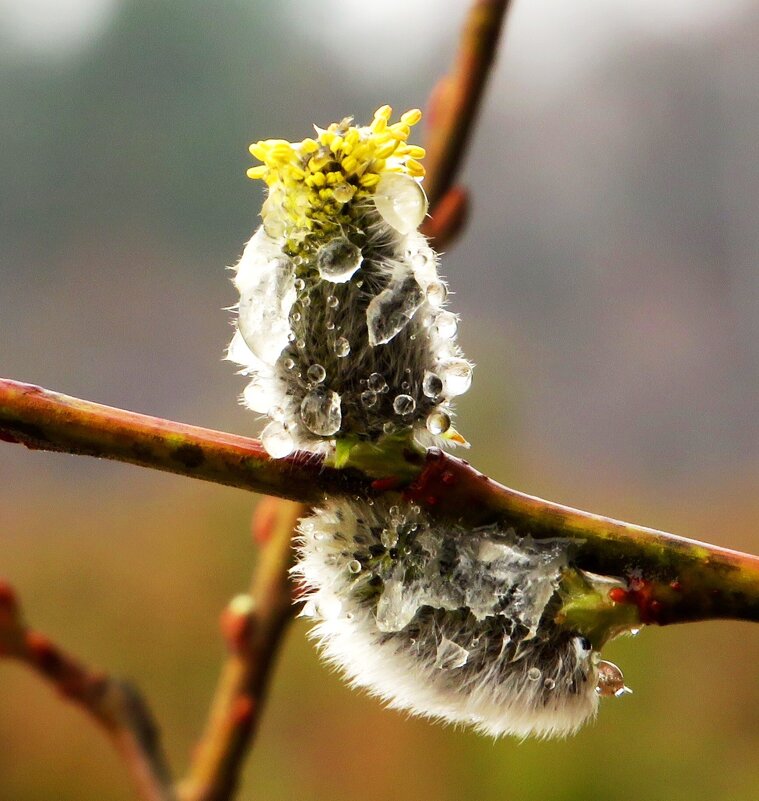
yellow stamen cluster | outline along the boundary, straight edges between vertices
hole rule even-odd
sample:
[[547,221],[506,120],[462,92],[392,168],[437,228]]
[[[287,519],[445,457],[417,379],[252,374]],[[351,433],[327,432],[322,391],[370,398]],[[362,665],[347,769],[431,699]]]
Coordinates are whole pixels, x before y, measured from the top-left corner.
[[372,194],[383,172],[404,173],[418,180],[424,176],[424,167],[417,161],[425,155],[424,148],[406,143],[412,128],[422,117],[418,108],[404,113],[399,122],[390,124],[392,109],[386,105],[377,110],[369,126],[353,126],[349,117],[324,129],[316,128],[317,136],[293,144],[284,140],[263,140],[250,146],[250,153],[264,163],[247,171],[249,178],[264,180],[269,188],[269,194],[262,210],[264,227],[271,236],[286,238],[288,249],[295,253],[307,248],[312,239],[314,245],[355,221],[360,204],[351,202],[365,199]]

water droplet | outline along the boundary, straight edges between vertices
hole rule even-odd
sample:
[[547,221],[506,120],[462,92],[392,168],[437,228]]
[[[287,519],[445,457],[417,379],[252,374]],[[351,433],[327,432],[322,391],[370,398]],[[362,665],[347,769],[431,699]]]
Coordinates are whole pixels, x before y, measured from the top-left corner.
[[296,323],[300,321],[301,319],[301,315],[300,313],[296,311],[291,314],[291,321],[292,321]]
[[285,414],[283,408],[280,406],[274,406],[268,410],[268,414],[271,419],[276,420],[283,422]]
[[376,403],[377,399],[377,394],[373,391],[367,390],[362,392],[360,398],[361,402],[364,407],[369,408],[373,407]]
[[434,399],[439,397],[443,390],[443,380],[436,374],[427,370],[424,376],[422,387],[423,391],[426,396]]
[[300,300],[302,307],[307,307],[311,305],[311,300],[310,296],[305,296]]
[[446,300],[448,292],[447,288],[444,283],[438,281],[434,281],[427,286],[426,293],[426,298],[430,305],[437,307],[441,306]]
[[326,300],[327,306],[330,308],[335,308],[339,305],[339,301],[337,297],[333,295],[329,295]]
[[326,370],[321,364],[313,364],[308,369],[306,374],[307,378],[311,383],[316,384],[323,382],[326,376]]
[[451,419],[446,413],[439,411],[433,411],[426,417],[426,426],[428,431],[432,434],[437,436],[446,432],[450,427],[451,423]]
[[341,398],[336,392],[320,387],[310,391],[304,398],[301,404],[301,418],[305,426],[313,433],[320,436],[331,436],[339,430],[342,423]]
[[619,667],[613,663],[605,660],[601,660],[597,663],[598,679],[596,690],[597,694],[603,697],[607,697],[614,696],[619,697],[632,691],[625,686],[623,673]]
[[362,568],[361,563],[356,559],[352,559],[354,560],[349,561],[347,567],[348,571],[352,574],[356,574],[360,572]]
[[261,413],[267,413],[277,398],[274,384],[269,380],[262,376],[258,376],[249,383],[244,390],[243,397],[246,406],[253,411]]
[[397,545],[398,539],[398,532],[393,528],[384,528],[380,534],[380,539],[383,546],[387,549],[393,548]]
[[374,202],[378,212],[387,223],[400,233],[407,234],[417,229],[424,219],[427,211],[427,198],[420,184],[410,176],[400,173],[386,172],[381,175],[374,194]]
[[536,667],[531,667],[527,672],[527,677],[529,681],[538,681],[541,677],[541,671]]
[[546,678],[543,683],[545,688],[548,690],[552,690],[555,688],[556,684],[555,680],[551,678]]
[[293,451],[295,446],[292,437],[280,422],[276,421],[271,421],[264,429],[261,436],[261,441],[264,448],[271,457],[276,459],[285,457]]
[[334,348],[337,357],[342,358],[346,357],[350,352],[350,344],[347,338],[341,336],[336,339]]
[[465,665],[468,659],[469,653],[466,649],[460,646],[447,638],[443,637],[438,646],[436,654],[435,667],[445,670],[450,670],[459,668]]
[[332,191],[333,196],[338,203],[345,203],[351,200],[355,192],[355,188],[346,183],[335,184]]
[[388,421],[383,424],[383,431],[386,435],[390,435],[394,434],[397,430],[397,426],[392,422]]
[[445,339],[451,339],[456,335],[457,329],[457,319],[456,315],[448,311],[443,311],[437,315],[435,322],[436,329],[439,336]]
[[305,282],[304,280],[300,278],[296,278],[294,282],[294,288],[299,292],[303,290],[305,286]]
[[406,394],[398,394],[393,401],[393,408],[396,414],[403,415],[411,414],[414,410],[416,406],[414,398]]
[[376,393],[380,393],[386,391],[388,387],[384,377],[379,373],[375,372],[370,375],[367,382],[367,385],[369,389]]
[[291,357],[287,357],[284,361],[283,364],[286,370],[292,370],[295,366],[295,361]]
[[406,327],[424,300],[424,296],[420,287],[413,274],[401,274],[394,277],[387,287],[372,299],[366,310],[366,315],[369,343],[372,347],[389,342]]
[[238,328],[242,337],[254,355],[268,364],[274,364],[287,344],[290,331],[290,310],[296,298],[294,283],[294,265],[288,257],[280,256],[262,264],[254,249],[249,267],[246,263],[245,253],[238,270],[237,283],[240,293],[238,317]]
[[304,339],[301,338],[296,341],[296,347],[302,350],[306,348],[306,343]]
[[445,390],[445,394],[449,396],[456,396],[465,393],[469,388],[471,384],[472,374],[472,366],[465,359],[459,358],[451,358],[442,363],[441,369]]
[[640,628],[631,628],[630,631],[630,635],[634,637],[638,635],[640,632]]
[[360,267],[363,260],[361,250],[347,239],[342,237],[337,237],[321,247],[317,253],[316,262],[321,278],[333,283],[346,283]]
[[326,323],[326,326],[325,326],[328,331],[331,331],[335,329],[335,325],[334,321],[331,320]]

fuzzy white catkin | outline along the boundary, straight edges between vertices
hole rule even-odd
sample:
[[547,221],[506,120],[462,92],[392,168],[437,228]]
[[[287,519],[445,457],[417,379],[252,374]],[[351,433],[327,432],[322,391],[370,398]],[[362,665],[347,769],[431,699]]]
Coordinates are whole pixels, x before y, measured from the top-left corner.
[[[417,178],[408,173],[415,148],[405,145],[408,124],[389,134],[386,111],[368,127],[354,127],[348,119],[319,132],[320,151],[312,139],[296,145],[260,143],[254,151],[268,163],[269,193],[262,212],[263,222],[246,246],[233,279],[240,295],[236,333],[227,354],[252,378],[242,397],[246,406],[270,418],[261,439],[272,457],[284,456],[295,448],[330,454],[337,439],[373,442],[408,431],[420,445],[449,445],[457,438],[450,429],[452,399],[469,389],[472,368],[456,345],[457,316],[444,308],[448,291],[437,270],[437,256],[417,229],[426,213],[426,199]],[[392,158],[378,157],[394,146]],[[317,194],[309,182],[322,187]]]
[[311,633],[325,658],[354,684],[383,699],[390,707],[456,724],[467,724],[488,735],[549,736],[570,734],[595,714],[597,708],[598,656],[581,634],[557,628],[552,619],[561,570],[567,565],[569,540],[540,541],[492,526],[474,531],[431,522],[418,507],[406,504],[390,506],[384,501],[333,500],[301,522],[298,565],[293,570],[304,584],[304,615],[316,621]]
[[[447,287],[438,274],[438,258],[418,230],[427,210],[421,185],[421,149],[405,143],[419,112],[409,112],[391,126],[389,106],[381,108],[370,125],[359,128],[346,119],[295,145],[277,139],[258,143],[250,149],[264,164],[248,172],[268,184],[261,225],[246,246],[233,280],[240,294],[236,331],[227,354],[251,378],[242,399],[250,409],[269,417],[261,439],[272,458],[284,457],[296,448],[333,456],[342,443],[348,453],[360,443],[381,456],[396,444],[447,445],[464,442],[451,426],[452,400],[470,387],[472,367],[456,346],[457,316],[446,309]],[[472,726],[484,733],[551,736],[571,733],[596,712],[599,685],[606,695],[625,691],[618,668],[600,661],[585,637],[553,622],[560,604],[559,583],[569,564],[569,541],[539,540],[494,526],[475,530],[435,523],[413,504],[366,499],[329,499],[300,525],[299,559],[294,570],[305,586],[305,614],[316,621],[312,631],[325,658],[354,684],[411,713]]]

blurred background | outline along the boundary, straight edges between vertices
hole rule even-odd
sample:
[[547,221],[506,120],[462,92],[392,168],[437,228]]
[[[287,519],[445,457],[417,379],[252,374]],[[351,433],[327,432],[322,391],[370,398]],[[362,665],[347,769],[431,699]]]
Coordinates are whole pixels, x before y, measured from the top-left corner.
[[[444,258],[465,351],[478,365],[472,390],[459,403],[459,426],[473,444],[471,460],[510,486],[586,509],[756,553],[759,547],[759,4],[756,0],[517,0],[462,179],[473,192],[473,217],[464,235]],[[225,266],[233,264],[257,222],[262,188],[245,178],[248,142],[267,137],[304,138],[310,127],[352,114],[364,121],[385,101],[399,110],[421,105],[451,60],[467,0],[390,0],[370,4],[346,0],[0,0],[0,374],[120,407],[247,434],[258,432],[254,418],[235,404],[244,383],[221,357],[231,333],[226,307],[236,300]],[[241,799],[563,801],[658,799],[759,799],[759,629],[731,621],[652,630],[612,644],[604,654],[622,666],[634,696],[603,702],[597,722],[565,742],[496,741],[406,718],[346,688],[318,662],[300,621],[288,637]],[[203,721],[223,651],[216,620],[225,601],[246,587],[255,554],[248,535],[252,497],[238,491],[124,466],[3,446],[0,450],[0,574],[18,587],[30,620],[90,662],[136,679],[154,705],[174,764],[183,767]],[[84,716],[15,664],[0,663],[0,801],[124,801],[132,797],[128,778],[110,746]]]

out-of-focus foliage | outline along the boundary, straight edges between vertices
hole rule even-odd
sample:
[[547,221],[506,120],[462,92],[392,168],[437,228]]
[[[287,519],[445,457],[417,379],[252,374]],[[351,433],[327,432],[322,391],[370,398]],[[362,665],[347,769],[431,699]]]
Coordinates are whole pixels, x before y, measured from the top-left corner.
[[[759,4],[746,2],[701,27],[603,22],[616,4],[580,2],[566,37],[596,35],[573,55],[542,38],[523,1],[516,8],[464,176],[475,196],[470,229],[442,263],[455,291],[464,348],[479,364],[472,390],[460,406],[477,465],[514,486],[583,507],[748,550],[757,550],[759,451],[759,160],[755,145],[759,114]],[[430,86],[448,64],[465,1],[450,21],[431,15],[430,32],[397,39],[414,52],[405,57],[375,17],[350,23],[353,3],[124,1],[98,34],[76,51],[24,50],[0,29],[0,374],[136,410],[242,432],[255,431],[253,417],[234,406],[242,383],[220,359],[230,331],[222,307],[235,301],[224,266],[235,261],[257,218],[260,190],[244,177],[248,142],[270,136],[303,138],[309,125],[354,113],[363,120],[383,101],[401,108],[423,105]],[[242,799],[256,794],[274,799],[508,799],[558,801],[708,798],[753,801],[759,794],[756,768],[759,638],[748,624],[713,624],[647,631],[611,647],[636,695],[603,704],[599,722],[571,740],[547,743],[496,742],[406,719],[346,690],[318,664],[299,623],[289,637]],[[154,702],[172,756],[181,764],[200,727],[222,651],[215,620],[225,600],[245,586],[254,552],[247,537],[250,498],[238,492],[120,466],[0,448],[0,572],[18,586],[32,620],[90,661],[136,678]],[[15,665],[0,663],[0,801],[128,799],[130,790],[115,755],[89,722]],[[366,37],[361,68],[348,69],[343,37]],[[544,3],[546,29],[557,25]]]

